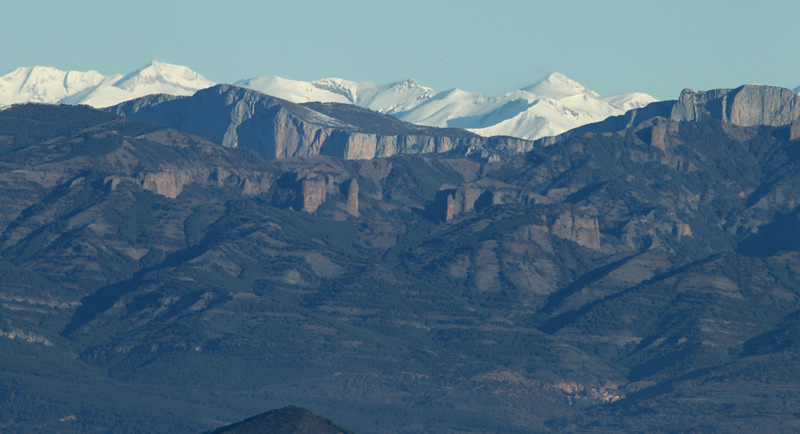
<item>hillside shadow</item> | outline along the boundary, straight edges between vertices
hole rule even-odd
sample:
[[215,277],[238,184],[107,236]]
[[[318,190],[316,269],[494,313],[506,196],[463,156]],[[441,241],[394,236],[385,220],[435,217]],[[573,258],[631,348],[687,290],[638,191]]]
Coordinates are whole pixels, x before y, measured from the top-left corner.
[[775,218],[773,222],[759,227],[757,233],[752,235],[739,243],[736,249],[737,253],[747,256],[764,257],[772,256],[782,251],[791,251],[800,249],[800,206],[787,214],[780,214]]
[[176,267],[200,256],[219,240],[221,234],[217,231],[209,231],[200,242],[166,256],[164,260],[153,266],[144,268],[136,272],[129,279],[107,285],[81,299],[81,304],[76,310],[69,322],[61,333],[62,336],[68,336],[82,326],[89,323],[102,313],[110,309],[126,294],[142,286],[148,274],[163,269]]

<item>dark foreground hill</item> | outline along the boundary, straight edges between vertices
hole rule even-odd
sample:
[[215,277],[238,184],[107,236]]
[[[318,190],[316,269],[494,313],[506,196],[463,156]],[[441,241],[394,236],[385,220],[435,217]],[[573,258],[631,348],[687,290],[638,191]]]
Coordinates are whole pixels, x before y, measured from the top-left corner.
[[64,432],[198,433],[292,402],[325,415],[360,433],[504,432],[795,432],[800,428],[800,350],[797,318],[800,314],[800,145],[793,125],[737,125],[712,117],[678,120],[657,116],[619,130],[578,134],[556,145],[493,163],[408,156],[354,161],[325,157],[265,161],[247,150],[224,148],[200,138],[84,108],[27,105],[0,111],[0,432]]
[[283,408],[260,414],[236,423],[219,428],[208,434],[350,434],[350,432],[328,420],[315,415],[307,409],[293,406]]

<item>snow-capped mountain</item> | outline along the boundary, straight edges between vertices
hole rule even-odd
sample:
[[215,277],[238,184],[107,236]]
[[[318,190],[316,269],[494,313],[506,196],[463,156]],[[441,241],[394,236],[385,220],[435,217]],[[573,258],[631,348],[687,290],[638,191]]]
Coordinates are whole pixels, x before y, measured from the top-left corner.
[[533,85],[502,95],[490,97],[457,89],[438,92],[420,85],[412,79],[387,85],[355,82],[337,79],[328,79],[310,82],[294,81],[276,77],[262,77],[236,82],[237,86],[245,87],[298,103],[313,101],[351,103],[399,118],[405,121],[428,126],[465,128],[484,136],[505,135],[530,139],[559,134],[572,128],[621,114],[630,109],[645,106],[656,99],[644,93],[628,93],[603,97],[559,73],[553,73]]
[[392,115],[412,109],[437,93],[431,89],[421,86],[413,79],[409,79],[399,82],[386,85],[382,85],[369,82],[356,82],[334,78],[329,78],[311,82],[289,80],[278,77],[261,77],[252,79],[237,81],[234,85],[251,89],[296,103],[311,102],[336,102],[353,104],[386,114]]
[[[503,135],[531,139],[558,134],[588,123],[596,122],[655,101],[654,97],[641,93],[631,93],[603,96],[558,73],[553,73],[533,85],[501,95],[488,97],[458,89],[438,91],[422,86],[412,79],[390,84],[379,84],[331,78],[309,82],[298,81],[269,76],[237,81],[234,85],[251,89],[296,103],[315,102],[334,102],[354,104],[409,122],[427,126],[464,128],[484,136]],[[159,62],[152,62],[127,75],[116,74],[105,76],[96,71],[63,71],[48,67],[22,67],[0,78],[0,107],[23,102],[78,104],[105,107],[150,94],[188,95],[215,84],[187,67]]]
[[75,104],[85,104],[96,107],[105,107],[150,94],[164,93],[176,95],[190,95],[200,89],[216,85],[187,67],[154,61],[127,75],[116,74],[105,76],[96,71],[83,72],[75,71],[63,71],[48,67],[22,67],[0,78],[0,107],[16,103],[29,102]]
[[36,67],[21,67],[0,78],[0,106],[26,102],[49,103],[57,102],[69,96],[91,87],[95,87],[105,82],[118,80],[121,75],[108,77],[104,76],[96,71],[83,72],[73,71],[63,71],[49,67],[34,66]]

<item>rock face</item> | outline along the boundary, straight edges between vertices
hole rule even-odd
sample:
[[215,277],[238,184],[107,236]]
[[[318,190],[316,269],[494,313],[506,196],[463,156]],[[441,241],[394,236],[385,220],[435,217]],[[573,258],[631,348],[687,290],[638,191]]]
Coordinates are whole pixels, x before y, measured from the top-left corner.
[[582,217],[566,210],[557,217],[551,226],[550,230],[552,234],[562,238],[570,240],[582,246],[596,250],[600,250],[600,239],[598,222],[596,218]]
[[[718,89],[697,92],[690,89],[684,89],[677,100],[651,103],[645,107],[633,109],[620,116],[610,117],[603,121],[576,128],[558,136],[542,138],[536,141],[534,147],[544,147],[587,133],[612,133],[637,126],[653,118],[663,118],[675,121],[700,121],[710,119],[715,119],[738,126],[780,126],[792,124],[800,118],[800,95],[789,89],[772,86],[748,84],[734,89]],[[655,130],[652,143],[657,146],[663,141],[663,133],[660,137]],[[792,140],[800,136],[800,126],[791,130]]]
[[799,138],[800,138],[800,120],[796,120],[791,124],[790,129],[790,135],[789,139],[791,140],[795,140]]
[[800,117],[800,97],[792,90],[773,86],[755,85],[745,85],[735,89],[719,89],[703,92],[697,92],[686,88],[672,108],[671,119],[679,121],[695,121],[707,118],[719,119],[740,126],[779,126],[789,124]]
[[308,213],[313,213],[326,201],[326,184],[324,180],[319,178],[311,178],[301,180],[302,196],[302,211]]
[[510,137],[497,137],[485,138],[462,129],[422,127],[352,105],[335,103],[318,103],[296,104],[254,91],[227,85],[221,85],[199,91],[191,97],[178,97],[163,95],[146,96],[107,109],[134,120],[170,126],[231,148],[241,147],[251,149],[266,158],[308,157],[318,155],[334,156],[347,159],[368,159],[403,154],[449,153],[455,157],[466,157],[488,161],[528,151],[533,148],[533,142]]
[[491,179],[484,178],[474,182],[466,183],[455,188],[444,186],[437,193],[433,200],[428,205],[428,214],[435,220],[449,222],[460,215],[498,205],[507,204],[522,204],[531,205],[548,201],[545,197],[524,191],[518,187]]
[[354,177],[350,182],[347,187],[347,192],[346,211],[351,215],[355,217],[359,217],[359,189],[357,180]]

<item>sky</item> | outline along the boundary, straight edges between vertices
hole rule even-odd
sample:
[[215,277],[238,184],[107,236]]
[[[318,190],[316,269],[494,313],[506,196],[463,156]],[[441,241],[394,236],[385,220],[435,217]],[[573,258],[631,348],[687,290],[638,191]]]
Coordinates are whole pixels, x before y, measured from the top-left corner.
[[533,84],[550,72],[558,72],[603,95],[641,91],[662,99],[675,99],[684,87],[699,90],[736,87],[750,82],[794,88],[800,85],[800,61],[797,24],[800,19],[800,2],[767,0],[739,1],[560,0],[556,1],[477,0],[295,0],[279,1],[143,0],[131,1],[85,0],[29,0],[4,3],[0,39],[0,76],[22,66],[51,66],[59,69],[126,74],[153,60],[187,66],[214,82],[227,83],[263,75],[308,81],[331,77],[385,84],[411,78],[438,91],[456,88],[494,96]]

